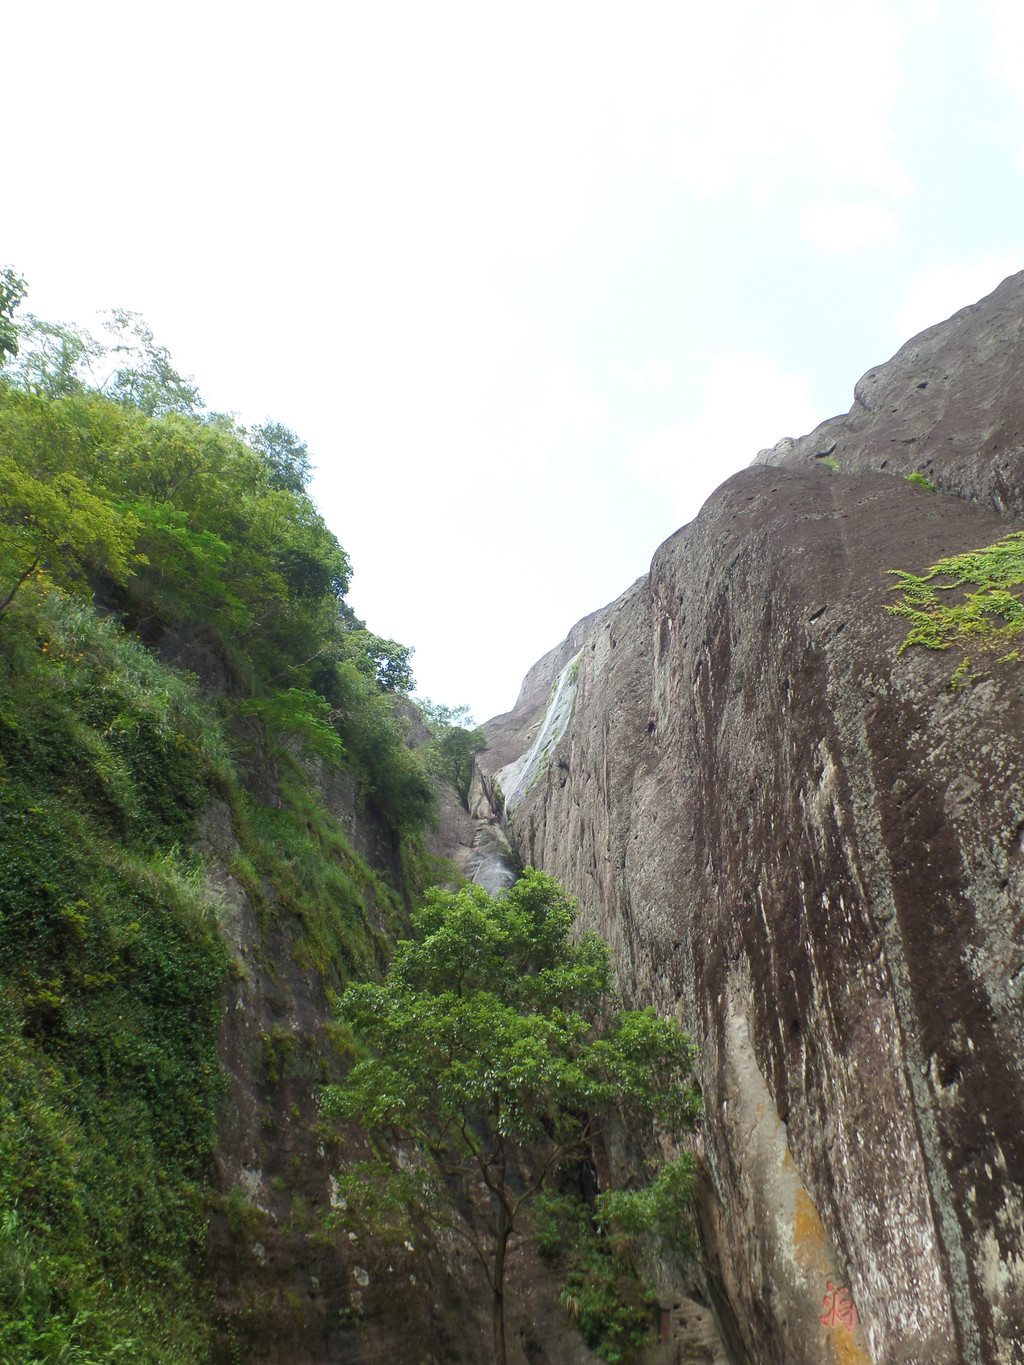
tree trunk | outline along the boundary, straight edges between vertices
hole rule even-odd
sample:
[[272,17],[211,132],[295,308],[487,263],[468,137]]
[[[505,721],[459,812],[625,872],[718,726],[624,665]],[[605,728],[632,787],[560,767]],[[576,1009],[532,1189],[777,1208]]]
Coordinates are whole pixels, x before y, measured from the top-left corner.
[[499,1198],[494,1266],[492,1287],[493,1291],[492,1312],[494,1355],[496,1365],[506,1365],[505,1325],[504,1318],[504,1276],[507,1245],[512,1228],[508,1210],[503,1200]]
[[7,610],[19,589],[37,568],[40,561],[38,556],[33,562],[18,578],[14,586],[4,601],[0,605],[0,616]]

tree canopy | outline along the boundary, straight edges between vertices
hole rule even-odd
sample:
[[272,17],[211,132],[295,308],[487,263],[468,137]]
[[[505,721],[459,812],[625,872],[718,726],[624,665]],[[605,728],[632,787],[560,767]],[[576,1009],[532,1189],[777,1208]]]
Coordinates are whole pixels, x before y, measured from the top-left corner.
[[[399,942],[385,981],[348,986],[339,1008],[366,1049],[342,1085],[324,1088],[323,1112],[337,1120],[357,1121],[377,1139],[380,1156],[395,1161],[394,1139],[412,1140],[436,1171],[443,1188],[467,1208],[482,1180],[489,1196],[486,1222],[469,1219],[461,1227],[486,1272],[492,1295],[495,1360],[504,1362],[504,1277],[507,1252],[524,1210],[563,1165],[591,1154],[608,1119],[625,1120],[634,1134],[677,1139],[694,1124],[700,1101],[689,1079],[694,1051],[675,1020],[660,1018],[651,1010],[623,1009],[613,988],[609,949],[595,934],[572,940],[573,902],[553,878],[529,868],[518,882],[499,898],[471,885],[455,893],[434,888],[412,918],[415,938]],[[621,1191],[614,1212],[627,1217],[629,1196]]]
[[[368,632],[345,602],[351,573],[347,555],[305,491],[310,465],[304,442],[278,423],[248,430],[212,412],[135,314],[112,315],[109,340],[15,313],[25,287],[12,270],[0,270],[0,1360],[6,1365],[90,1365],[127,1358],[140,1365],[195,1365],[210,1355],[210,1282],[202,1283],[208,1216],[221,1205],[210,1186],[224,1073],[218,1055],[229,955],[216,921],[224,910],[197,847],[201,820],[215,802],[218,850],[253,905],[261,934],[323,989],[378,970],[426,865],[418,837],[432,810],[433,784],[407,739],[394,691],[411,685],[407,649]],[[338,1065],[328,1032],[306,1046],[246,1061],[274,1104],[288,1087]],[[350,844],[338,797],[337,766],[347,766],[380,834],[374,867]],[[283,990],[261,950],[269,987]]]
[[433,811],[429,774],[408,748],[391,696],[412,690],[411,649],[371,633],[344,602],[352,575],[349,558],[306,492],[312,466],[306,444],[283,424],[269,420],[248,430],[224,415],[209,413],[192,379],[182,375],[139,315],[116,309],[105,318],[106,339],[28,315],[18,324],[10,317],[25,291],[19,276],[0,271],[0,354],[13,358],[0,372],[0,620],[33,577],[90,598],[97,589],[127,627],[153,644],[169,630],[186,626],[218,641],[217,652],[231,664],[228,704],[259,715],[280,730],[290,728],[317,753],[346,761],[358,777],[361,790],[399,835],[420,830]]

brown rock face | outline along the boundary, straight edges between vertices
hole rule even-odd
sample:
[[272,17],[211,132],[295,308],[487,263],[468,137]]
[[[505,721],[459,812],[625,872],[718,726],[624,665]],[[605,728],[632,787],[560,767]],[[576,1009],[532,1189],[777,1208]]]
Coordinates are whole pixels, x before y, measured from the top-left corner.
[[[530,747],[552,678],[582,648],[571,720],[510,819],[520,857],[558,876],[578,898],[582,921],[612,942],[626,995],[678,1014],[699,1044],[707,1182],[699,1213],[710,1265],[706,1285],[734,1358],[754,1365],[1024,1363],[1024,772],[1024,665],[1006,662],[958,694],[946,687],[959,658],[913,649],[896,658],[904,627],[882,609],[893,597],[885,569],[920,570],[940,557],[987,544],[1017,528],[1024,509],[1024,274],[915,340],[859,383],[852,412],[769,452],[718,490],[696,519],[659,548],[649,574],[535,667],[516,711],[498,720],[481,768],[491,774]],[[942,491],[930,493],[901,477],[918,468]]]
[[1024,516],[1024,393],[1019,385],[1024,363],[1024,272],[1008,278],[990,295],[908,341],[888,364],[869,370],[855,386],[855,403],[848,414],[826,421],[797,442],[787,438],[757,456],[758,463],[794,468],[831,459],[845,472],[881,471],[898,475],[921,472],[942,491],[967,498],[1014,517]]

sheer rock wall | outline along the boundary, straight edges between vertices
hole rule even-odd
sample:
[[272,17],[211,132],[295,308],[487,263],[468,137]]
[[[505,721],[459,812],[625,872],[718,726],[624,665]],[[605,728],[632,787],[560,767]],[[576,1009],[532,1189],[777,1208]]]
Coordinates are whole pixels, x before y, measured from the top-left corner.
[[[530,747],[557,671],[582,648],[577,695],[569,727],[509,823],[519,857],[558,876],[579,899],[581,920],[611,941],[626,995],[678,1014],[700,1046],[699,1076],[706,1100],[700,1218],[708,1259],[705,1287],[735,1359],[758,1365],[1024,1363],[1024,952],[1021,929],[1024,912],[1024,664],[1004,663],[956,694],[946,686],[959,658],[914,648],[897,657],[905,627],[883,610],[894,597],[886,569],[917,570],[1021,528],[1024,502],[1024,273],[907,346],[859,382],[853,410],[798,441],[783,441],[729,481],[655,554],[650,573],[532,669],[514,712],[489,724],[484,779]],[[930,492],[901,477],[921,469],[940,491]]]

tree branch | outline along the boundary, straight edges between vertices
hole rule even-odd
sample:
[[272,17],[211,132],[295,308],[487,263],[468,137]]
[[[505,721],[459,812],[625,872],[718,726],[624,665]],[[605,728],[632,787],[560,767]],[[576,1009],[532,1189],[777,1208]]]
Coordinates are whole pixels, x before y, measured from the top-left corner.
[[10,605],[19,589],[38,567],[40,561],[38,556],[32,563],[20,576],[12,589],[5,599],[0,605],[0,617],[4,614]]

